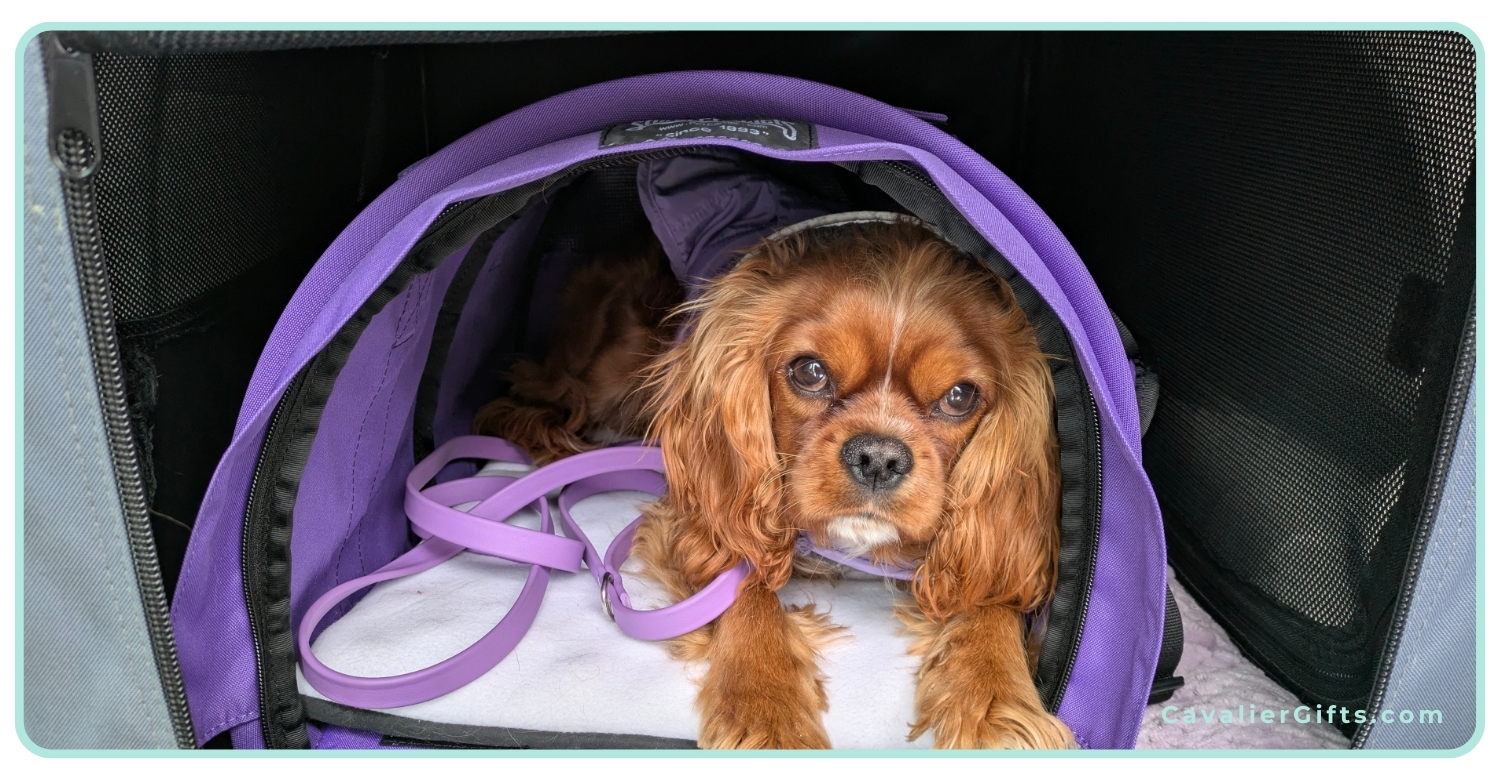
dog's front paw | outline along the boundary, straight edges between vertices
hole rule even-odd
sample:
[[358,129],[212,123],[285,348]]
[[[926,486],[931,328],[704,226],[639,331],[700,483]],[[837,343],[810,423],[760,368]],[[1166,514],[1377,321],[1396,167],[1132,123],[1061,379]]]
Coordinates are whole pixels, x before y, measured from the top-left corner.
[[804,690],[806,686],[784,681],[739,679],[704,688],[700,702],[702,713],[698,746],[709,749],[826,749],[831,747],[818,704],[821,699],[817,692]]
[[1002,608],[983,608],[943,622],[926,621],[917,613],[901,613],[917,639],[912,651],[924,657],[918,675],[916,707],[918,718],[907,737],[913,740],[929,730],[933,732],[935,747],[951,749],[1064,749],[1078,746],[1068,726],[1047,712],[1029,675],[1019,615]]
[[[1014,703],[991,699],[987,706],[979,701],[971,701],[960,707],[955,707],[934,718],[931,727],[934,732],[934,746],[943,749],[1062,749],[1076,748],[1077,744],[1069,728],[1057,718],[1043,710],[1019,707]],[[914,738],[922,732],[914,728],[910,738]]]
[[1008,679],[1004,674],[984,674],[984,666],[951,663],[945,667],[926,671],[918,686],[918,720],[907,737],[911,741],[930,729],[934,735],[934,746],[941,749],[1065,749],[1078,747],[1070,729],[1044,709],[1029,679]]

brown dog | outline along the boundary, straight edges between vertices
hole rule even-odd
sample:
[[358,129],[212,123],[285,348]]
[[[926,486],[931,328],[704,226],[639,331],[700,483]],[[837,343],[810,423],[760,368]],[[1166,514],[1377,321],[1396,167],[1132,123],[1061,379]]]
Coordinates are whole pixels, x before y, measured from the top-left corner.
[[[677,598],[685,598],[743,559],[754,567],[733,605],[712,624],[674,642],[676,654],[710,662],[699,693],[700,745],[713,748],[829,748],[820,715],[828,706],[817,664],[818,648],[837,628],[808,607],[784,609],[775,592],[792,576],[795,537],[805,531],[818,544],[866,554],[875,561],[918,561],[909,600],[897,607],[921,655],[912,739],[932,729],[937,747],[1068,747],[1072,734],[1043,707],[1032,681],[1023,616],[1049,602],[1057,575],[1059,484],[1050,372],[1009,286],[919,225],[877,223],[820,228],[762,242],[686,307],[684,334],[650,317],[657,308],[626,303],[670,298],[629,292],[592,307],[599,317],[625,326],[592,327],[606,337],[556,344],[545,365],[517,368],[518,398],[494,402],[476,420],[477,431],[510,438],[547,458],[593,446],[580,435],[592,427],[652,435],[663,447],[669,493],[648,508],[632,550]],[[661,261],[639,261],[623,289],[656,291],[661,285]]]

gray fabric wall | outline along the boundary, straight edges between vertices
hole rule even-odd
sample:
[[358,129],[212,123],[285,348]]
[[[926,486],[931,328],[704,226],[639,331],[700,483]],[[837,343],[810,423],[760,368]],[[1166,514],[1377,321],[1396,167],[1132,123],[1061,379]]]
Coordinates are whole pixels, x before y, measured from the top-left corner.
[[56,749],[176,748],[174,735],[149,642],[104,431],[58,173],[47,152],[47,96],[39,41],[34,38],[26,46],[24,68],[23,374],[24,411],[23,446],[23,718],[25,734],[38,747]]
[[[1476,469],[1475,384],[1471,383],[1447,481],[1424,559],[1382,709],[1392,711],[1394,723],[1375,722],[1364,744],[1367,749],[1398,748],[1448,749],[1463,746],[1474,733],[1476,722]],[[1420,722],[1423,710],[1440,710],[1442,724]],[[1400,723],[1402,711],[1412,712],[1412,723]]]

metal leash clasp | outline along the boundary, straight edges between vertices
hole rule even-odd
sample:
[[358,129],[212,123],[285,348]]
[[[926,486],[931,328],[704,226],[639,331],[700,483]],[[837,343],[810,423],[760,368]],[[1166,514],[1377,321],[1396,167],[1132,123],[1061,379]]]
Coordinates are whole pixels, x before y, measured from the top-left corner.
[[611,572],[606,571],[600,581],[600,598],[603,609],[608,618],[615,623],[615,613],[611,602],[608,597],[608,587],[613,581],[613,576]]

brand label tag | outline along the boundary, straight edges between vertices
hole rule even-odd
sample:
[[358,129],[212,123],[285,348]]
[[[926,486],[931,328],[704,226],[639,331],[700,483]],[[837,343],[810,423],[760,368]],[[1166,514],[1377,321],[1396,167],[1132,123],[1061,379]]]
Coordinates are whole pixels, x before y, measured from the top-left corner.
[[612,125],[603,132],[600,143],[601,149],[654,141],[703,138],[721,138],[738,140],[780,150],[802,150],[815,148],[816,142],[812,125],[804,122],[774,119],[730,119],[705,118],[685,120],[646,120]]

